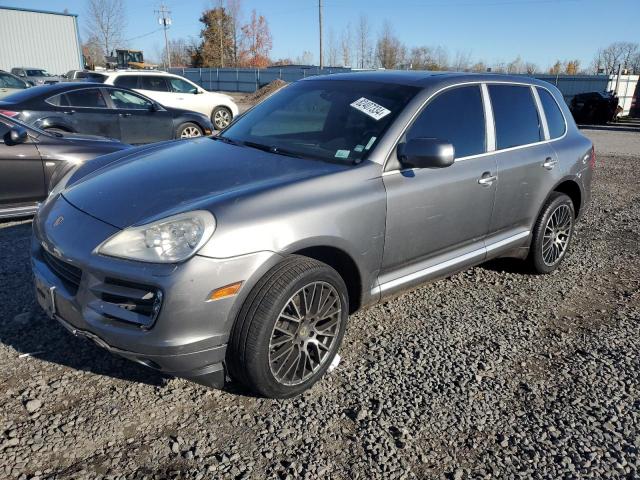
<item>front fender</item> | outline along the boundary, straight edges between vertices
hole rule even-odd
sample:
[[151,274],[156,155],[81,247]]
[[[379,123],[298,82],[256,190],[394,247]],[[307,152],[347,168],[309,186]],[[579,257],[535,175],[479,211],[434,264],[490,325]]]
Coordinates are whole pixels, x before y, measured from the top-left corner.
[[78,133],[70,122],[66,118],[59,116],[50,116],[46,117],[42,117],[34,121],[33,124],[36,127],[42,129],[53,128],[57,128],[68,131],[74,133]]

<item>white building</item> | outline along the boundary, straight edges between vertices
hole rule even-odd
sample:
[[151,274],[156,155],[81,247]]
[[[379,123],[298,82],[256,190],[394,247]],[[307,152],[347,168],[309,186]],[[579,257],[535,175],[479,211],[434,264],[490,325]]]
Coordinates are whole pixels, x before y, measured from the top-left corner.
[[42,68],[53,74],[62,74],[74,69],[79,69],[83,67],[82,53],[79,38],[77,15],[71,14],[0,6],[0,69],[8,71],[15,67],[27,67]]

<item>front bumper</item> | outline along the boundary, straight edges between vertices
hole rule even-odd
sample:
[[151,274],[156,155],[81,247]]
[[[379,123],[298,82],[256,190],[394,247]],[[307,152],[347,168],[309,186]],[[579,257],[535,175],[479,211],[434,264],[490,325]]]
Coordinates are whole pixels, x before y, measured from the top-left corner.
[[[271,252],[260,252],[233,258],[219,259],[197,256],[181,264],[164,265],[130,261],[96,255],[93,251],[102,241],[115,233],[117,229],[78,210],[60,196],[57,200],[46,203],[34,220],[34,231],[31,248],[31,259],[38,302],[47,313],[75,335],[88,338],[111,352],[163,372],[214,386],[221,386],[224,381],[224,363],[228,338],[235,319],[245,297],[261,276],[280,260],[280,256]],[[144,314],[137,313],[123,296],[130,293],[132,298],[146,289],[152,292],[162,292],[159,314],[150,321],[144,322]],[[212,290],[242,280],[243,284],[237,295],[212,302],[206,300]]]

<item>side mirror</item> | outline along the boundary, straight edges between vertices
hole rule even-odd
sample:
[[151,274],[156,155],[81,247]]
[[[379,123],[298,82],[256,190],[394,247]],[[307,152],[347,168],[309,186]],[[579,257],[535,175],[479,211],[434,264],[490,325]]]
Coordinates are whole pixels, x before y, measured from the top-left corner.
[[160,110],[160,107],[158,103],[154,102],[153,102],[150,107],[149,110],[152,112],[156,112]]
[[26,142],[28,138],[28,133],[26,129],[20,126],[13,126],[5,135],[5,142],[8,146],[22,144]]
[[450,143],[443,140],[432,138],[414,138],[398,146],[398,158],[403,167],[408,168],[442,168],[450,166],[454,163],[455,153],[454,146]]

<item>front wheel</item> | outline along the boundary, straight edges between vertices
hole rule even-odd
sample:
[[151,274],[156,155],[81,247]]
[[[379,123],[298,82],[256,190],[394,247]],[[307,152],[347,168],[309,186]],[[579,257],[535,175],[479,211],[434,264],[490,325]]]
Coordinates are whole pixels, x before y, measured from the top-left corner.
[[232,119],[232,113],[228,108],[224,107],[217,107],[213,110],[211,119],[215,129],[217,130],[221,130],[227,127],[231,123]]
[[567,253],[573,234],[575,212],[572,200],[565,194],[554,191],[545,204],[534,227],[533,237],[528,260],[535,273],[546,274],[556,270]]
[[203,136],[203,132],[201,128],[196,124],[191,122],[188,122],[181,125],[177,130],[176,137],[181,139],[198,137]]
[[307,390],[323,376],[334,358],[342,341],[348,317],[348,298],[346,286],[338,273],[326,264],[305,257],[291,256],[273,268],[259,281],[246,300],[233,328],[227,354],[227,363],[231,376],[258,394],[271,398],[288,398]]

